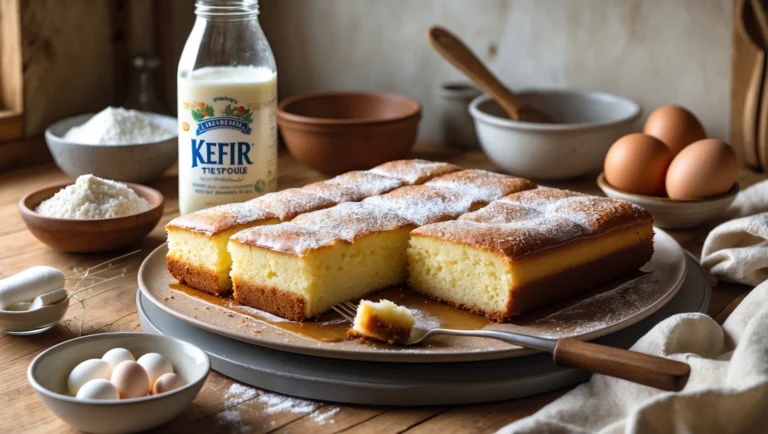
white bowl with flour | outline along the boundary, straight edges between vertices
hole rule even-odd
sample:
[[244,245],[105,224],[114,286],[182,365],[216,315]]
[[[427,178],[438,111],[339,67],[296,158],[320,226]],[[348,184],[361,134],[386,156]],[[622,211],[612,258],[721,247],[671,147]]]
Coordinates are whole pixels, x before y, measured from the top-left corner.
[[177,119],[172,117],[153,113],[125,111],[121,109],[109,108],[97,114],[85,114],[64,119],[51,125],[45,132],[46,143],[56,163],[60,169],[73,178],[87,174],[118,181],[143,183],[158,177],[177,160],[178,151],[177,142]]

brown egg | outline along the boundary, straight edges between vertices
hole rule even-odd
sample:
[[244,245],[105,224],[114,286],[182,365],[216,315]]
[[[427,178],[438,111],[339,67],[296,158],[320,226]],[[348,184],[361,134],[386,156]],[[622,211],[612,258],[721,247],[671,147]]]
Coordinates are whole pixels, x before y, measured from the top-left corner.
[[179,388],[185,385],[184,380],[178,375],[174,373],[167,373],[160,376],[155,382],[152,388],[152,394],[157,394],[166,392],[174,390]]
[[674,159],[668,169],[666,179],[666,187],[670,198],[679,200],[692,199],[698,199],[720,195],[729,191],[737,180],[738,170],[738,163],[734,152],[730,146],[724,142],[716,139],[706,139],[692,143],[680,152]]
[[665,189],[665,178],[667,169],[673,157],[670,151],[660,140],[642,133],[634,133],[622,137],[613,144],[607,153],[604,164],[604,173],[607,182],[618,189],[637,194],[660,196],[664,195]]
[[683,148],[692,143],[699,140],[705,139],[707,136],[701,122],[689,111],[682,107],[674,105],[664,105],[653,111],[648,118],[645,124],[643,133],[656,137],[669,147],[673,155],[677,155]]
[[115,368],[111,376],[110,381],[118,390],[120,399],[133,398],[146,396],[149,392],[150,384],[149,376],[144,368],[136,362],[128,360],[119,363]]

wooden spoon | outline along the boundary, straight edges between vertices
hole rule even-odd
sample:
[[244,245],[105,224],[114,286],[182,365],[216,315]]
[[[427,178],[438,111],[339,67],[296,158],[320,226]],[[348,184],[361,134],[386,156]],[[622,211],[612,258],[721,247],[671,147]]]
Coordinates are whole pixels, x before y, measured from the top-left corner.
[[758,27],[749,0],[742,0],[741,19],[739,28],[754,45],[757,51],[747,90],[742,122],[743,140],[743,151],[744,161],[747,167],[760,170],[758,134],[760,104],[763,80],[765,69],[765,52],[755,28]]
[[[760,82],[761,86],[759,108],[755,130],[756,136],[755,144],[757,151],[757,162],[760,168],[764,171],[768,171],[768,89],[766,85],[766,80],[768,80],[768,72],[763,62],[763,74],[760,78]],[[765,54],[768,49],[768,11],[762,1],[752,0],[751,3],[757,25],[759,38],[757,44],[762,50],[763,55],[761,60],[765,61]]]
[[554,123],[550,116],[527,104],[506,87],[494,76],[468,47],[454,35],[445,29],[434,25],[428,32],[428,38],[432,46],[447,60],[471,79],[483,90],[493,98],[511,119],[525,122]]

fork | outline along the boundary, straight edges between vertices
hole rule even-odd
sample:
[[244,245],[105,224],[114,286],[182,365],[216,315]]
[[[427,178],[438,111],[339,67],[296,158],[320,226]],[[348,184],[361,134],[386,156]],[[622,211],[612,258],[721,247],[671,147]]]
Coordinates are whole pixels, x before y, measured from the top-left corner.
[[[440,328],[428,329],[414,327],[408,339],[401,344],[408,346],[417,345],[429,338],[438,335],[492,338],[523,347],[553,354],[553,361],[556,365],[580,368],[597,373],[668,391],[681,391],[687,382],[690,371],[689,364],[656,356],[578,340],[570,338],[550,339],[510,332],[493,330],[461,330]],[[357,307],[354,303],[344,302],[331,307],[349,322],[354,323]]]

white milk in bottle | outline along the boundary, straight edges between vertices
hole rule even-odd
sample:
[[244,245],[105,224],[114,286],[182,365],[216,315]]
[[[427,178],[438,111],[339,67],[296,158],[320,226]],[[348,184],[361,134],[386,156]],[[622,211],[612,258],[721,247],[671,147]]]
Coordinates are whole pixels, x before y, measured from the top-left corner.
[[276,189],[277,169],[277,128],[276,124],[277,76],[273,55],[258,22],[258,3],[254,0],[198,0],[196,4],[197,20],[186,44],[179,65],[178,80],[179,160],[179,204],[181,215],[220,204],[245,201]]

